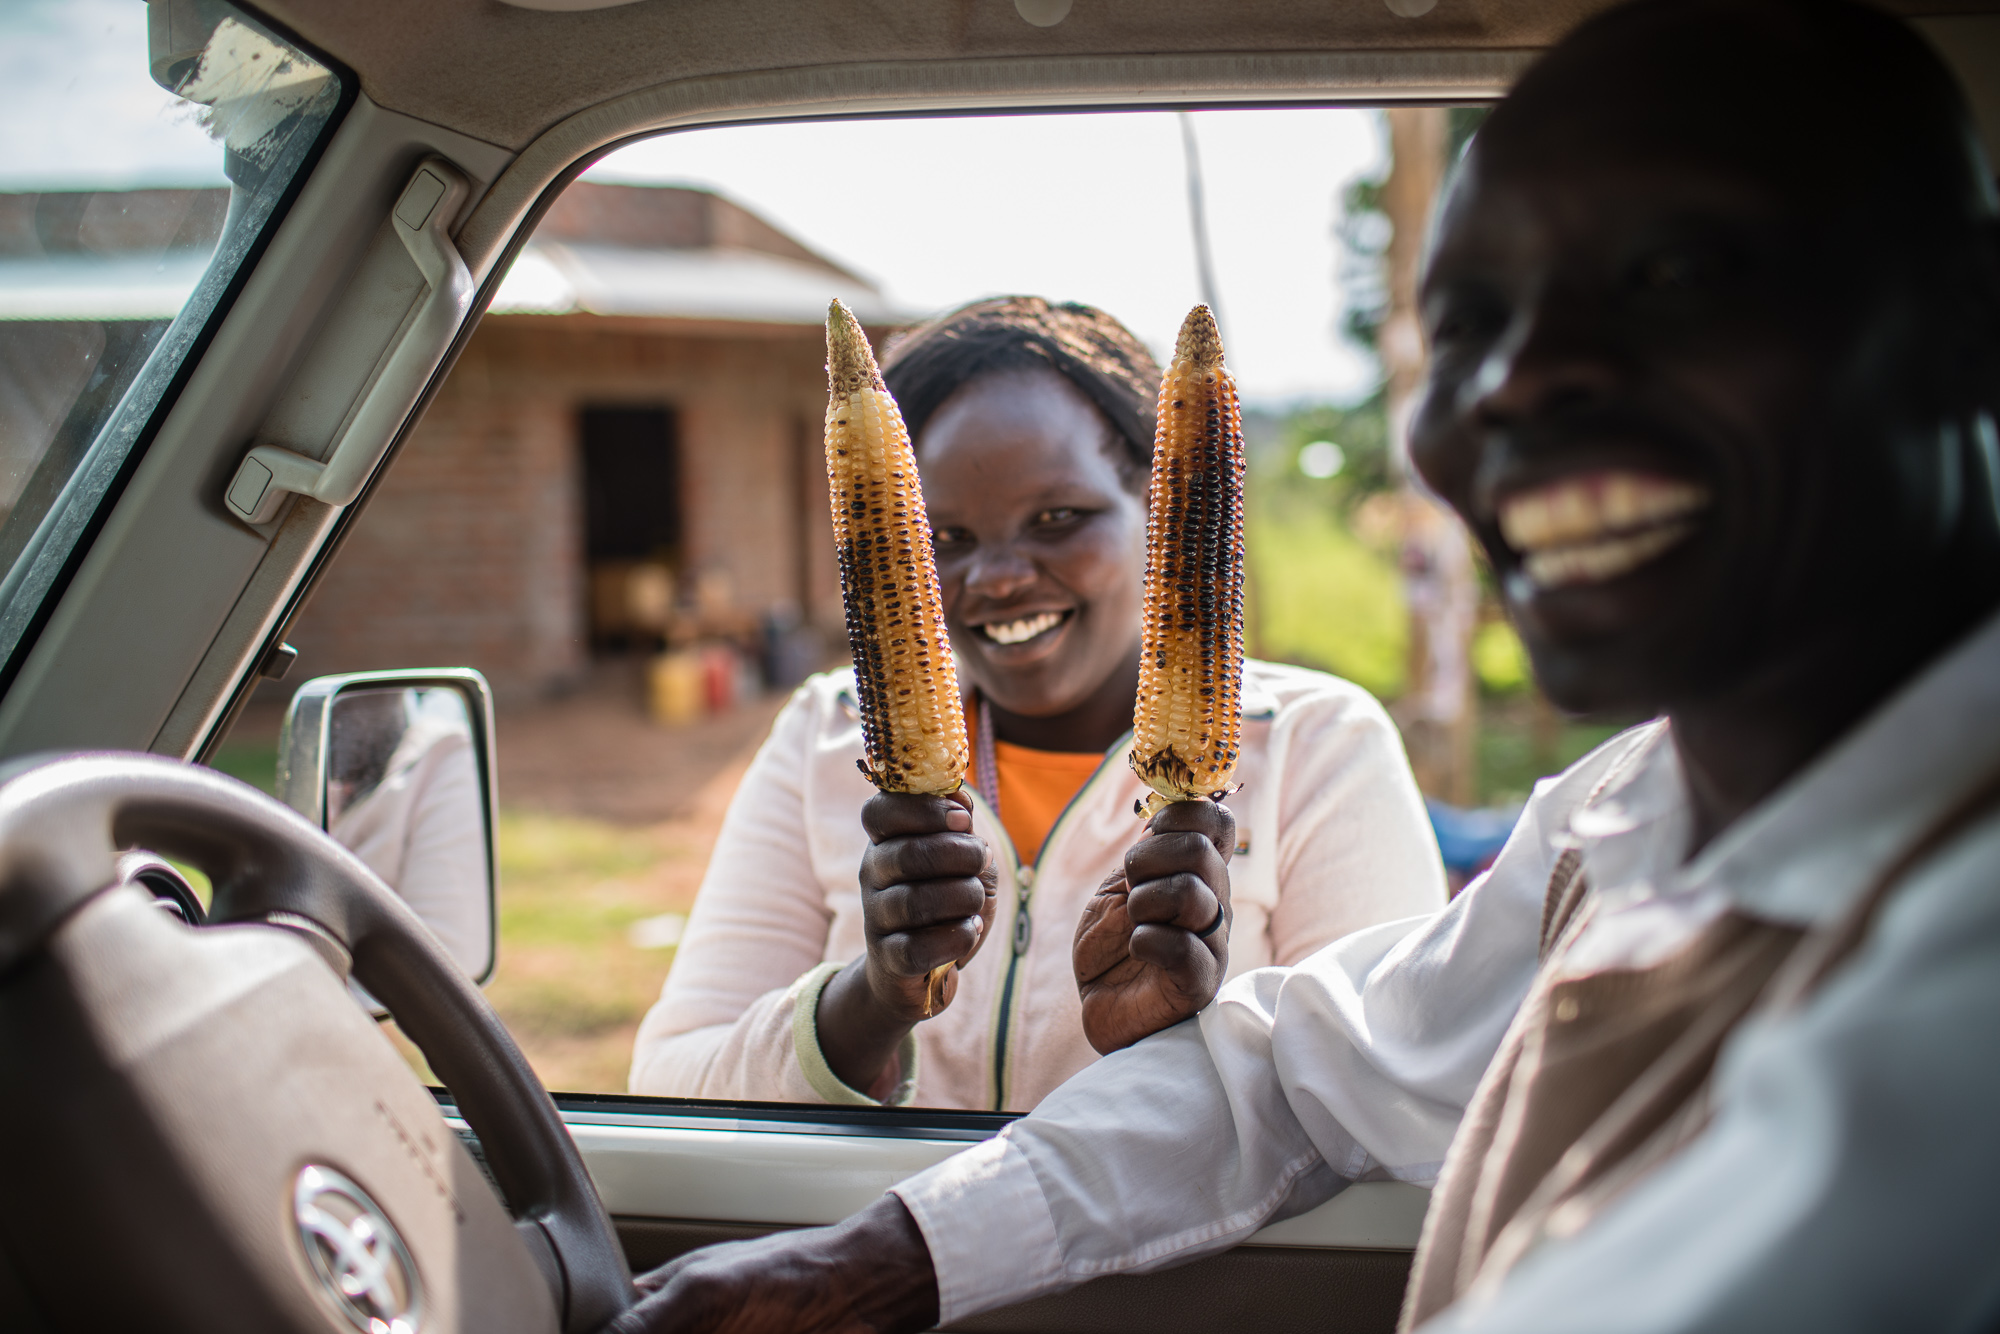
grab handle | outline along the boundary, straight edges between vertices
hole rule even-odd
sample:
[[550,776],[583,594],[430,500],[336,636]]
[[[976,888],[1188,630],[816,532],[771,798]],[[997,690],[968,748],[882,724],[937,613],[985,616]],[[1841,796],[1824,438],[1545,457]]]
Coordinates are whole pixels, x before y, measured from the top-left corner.
[[428,289],[336,438],[336,442],[323,462],[273,444],[256,444],[241,461],[224,496],[230,512],[247,523],[262,524],[273,518],[286,493],[305,495],[336,507],[353,502],[386,452],[464,319],[475,292],[474,282],[447,231],[469,189],[464,175],[435,155],[419,165],[391,213],[390,225],[420,270]]

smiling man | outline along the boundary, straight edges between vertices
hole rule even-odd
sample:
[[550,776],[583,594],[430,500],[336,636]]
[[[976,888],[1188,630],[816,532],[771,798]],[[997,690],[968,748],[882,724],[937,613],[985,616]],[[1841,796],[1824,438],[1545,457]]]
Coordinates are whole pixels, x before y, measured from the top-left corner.
[[1411,436],[1415,463],[1483,541],[1543,684],[1561,704],[1661,712],[1539,788],[1494,869],[1435,917],[1357,932],[1298,965],[1237,978],[1202,1014],[1100,1061],[999,1137],[922,1174],[842,1226],[695,1254],[649,1277],[632,1328],[919,1328],[1113,1273],[1159,1268],[1224,1248],[1365,1178],[1435,1184],[1404,1319],[1431,1329],[1570,1331],[1988,1329],[2000,1319],[2000,467],[1995,421],[2000,279],[1992,185],[1951,78],[1910,30],[1870,9],[1802,3],[1643,3],[1591,21],[1534,68],[1483,128],[1444,205],[1422,296],[1433,365]]

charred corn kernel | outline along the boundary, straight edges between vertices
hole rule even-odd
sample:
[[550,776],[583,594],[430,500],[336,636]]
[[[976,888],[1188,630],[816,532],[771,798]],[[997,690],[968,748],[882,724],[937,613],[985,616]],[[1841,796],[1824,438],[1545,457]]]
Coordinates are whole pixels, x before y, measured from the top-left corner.
[[1237,388],[1224,363],[1219,331],[1207,305],[1193,308],[1183,325],[1160,392],[1150,488],[1140,676],[1134,723],[1133,768],[1153,790],[1141,809],[1148,817],[1169,802],[1221,797],[1231,791],[1240,750],[1244,567],[1242,517],[1243,446]]
[[[931,535],[910,437],[859,324],[836,299],[828,312],[827,339],[830,396],[824,427],[832,518],[866,754],[861,770],[883,792],[948,794],[961,787],[971,753],[932,553]],[[925,1017],[935,1010],[949,963],[928,975]]]

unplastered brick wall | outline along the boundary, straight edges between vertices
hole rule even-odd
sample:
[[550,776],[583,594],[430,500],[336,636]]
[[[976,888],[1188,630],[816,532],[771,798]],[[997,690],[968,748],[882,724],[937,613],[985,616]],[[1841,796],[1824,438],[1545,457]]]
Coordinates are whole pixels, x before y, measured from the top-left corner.
[[308,674],[387,667],[472,665],[487,673],[504,701],[558,693],[587,668],[579,420],[583,406],[672,406],[678,421],[685,570],[724,572],[740,606],[757,613],[788,603],[837,632],[840,606],[819,440],[824,401],[823,355],[818,330],[710,325],[573,316],[493,316],[484,323],[383,481],[291,634]]

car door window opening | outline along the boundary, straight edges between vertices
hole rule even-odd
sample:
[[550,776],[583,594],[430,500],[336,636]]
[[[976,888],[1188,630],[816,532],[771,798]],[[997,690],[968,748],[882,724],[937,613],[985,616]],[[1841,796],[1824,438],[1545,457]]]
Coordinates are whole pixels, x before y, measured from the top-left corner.
[[[1266,654],[1344,671],[1388,697],[1400,689],[1393,586],[1381,539],[1355,540],[1353,515],[1391,480],[1380,397],[1371,397],[1386,228],[1372,193],[1388,167],[1386,121],[1368,109],[1040,114],[799,122],[681,131],[620,149],[553,200],[494,288],[490,309],[289,635],[316,672],[468,658],[493,680],[502,715],[501,958],[491,993],[555,1088],[669,1093],[696,1101],[847,1096],[821,1086],[662,1084],[631,1036],[671,967],[716,945],[694,892],[732,790],[784,692],[836,660],[844,639],[819,424],[827,397],[820,327],[829,297],[852,309],[892,365],[908,329],[982,291],[1047,291],[1056,305],[994,314],[996,347],[1044,325],[1057,338],[1127,340],[1124,371],[1052,362],[1083,391],[1083,423],[1132,404],[1134,449],[1149,446],[1158,364],[1190,302],[1215,296],[1229,322],[1230,367],[1251,394],[1254,464],[1253,588],[1264,543],[1288,549],[1329,516],[1349,581],[1374,582],[1364,633],[1330,636],[1292,610],[1263,619]],[[1034,1055],[1062,1009],[1077,902],[1061,884],[1094,874],[1060,863],[1102,816],[1057,819],[1032,865],[1002,848],[1011,875],[997,942],[977,959],[958,1023],[976,1015],[979,1083],[941,1105],[1022,1111],[1061,1076]],[[831,815],[827,829],[787,835],[828,871],[801,871],[822,915],[850,915],[858,830]],[[848,211],[820,206],[842,189],[835,144],[934,188]],[[826,939],[754,948],[778,991],[852,947]],[[1312,944],[1268,937],[1270,908],[1246,898],[1236,951],[1246,961]],[[1339,475],[1319,478],[1294,466],[1303,443],[1332,439],[1345,451]],[[967,212],[960,202],[1003,175],[1023,202]],[[417,525],[454,560],[413,562],[404,538]],[[850,725],[851,696],[827,694],[828,739]],[[1041,201],[1060,203],[1064,229],[1023,228]],[[1455,151],[1470,127],[1442,110],[1441,151]],[[1001,736],[999,754],[1017,765],[1040,753]],[[1130,718],[1088,747],[1103,760]],[[1114,753],[1099,766],[1116,786],[1127,767]],[[1109,472],[1111,491],[1129,494],[1132,472]],[[586,897],[610,908],[587,926]]]

